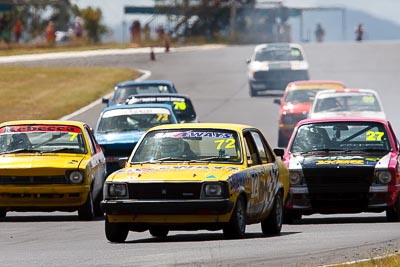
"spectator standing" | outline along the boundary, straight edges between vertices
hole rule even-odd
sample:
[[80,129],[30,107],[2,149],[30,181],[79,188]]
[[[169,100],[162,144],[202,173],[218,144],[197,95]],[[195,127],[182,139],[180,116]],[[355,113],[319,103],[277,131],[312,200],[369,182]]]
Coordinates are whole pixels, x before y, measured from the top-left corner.
[[320,23],[318,23],[316,27],[315,33],[316,41],[318,42],[322,42],[324,41],[325,31]]
[[3,14],[1,18],[0,19],[0,40],[4,40],[3,41],[8,44],[10,41],[10,22],[9,17],[7,14]]
[[158,39],[158,41],[161,41],[161,43],[164,39],[164,29],[162,25],[163,24],[159,24],[159,25],[156,30],[157,35]]
[[54,45],[55,43],[55,28],[54,23],[53,21],[49,21],[45,31],[46,39],[47,43],[51,45]]
[[364,39],[364,35],[365,31],[363,26],[364,25],[360,23],[360,25],[359,23],[355,30],[356,40],[356,41],[360,42]]
[[131,25],[130,29],[131,35],[131,40],[134,45],[139,45],[141,40],[141,25],[139,20],[134,20]]
[[74,30],[75,37],[80,38],[82,37],[83,32],[82,25],[82,21],[80,17],[76,17],[75,19]]
[[14,35],[14,39],[15,43],[19,43],[20,41],[20,40],[22,33],[23,29],[23,25],[20,19],[17,19],[14,25],[13,31]]

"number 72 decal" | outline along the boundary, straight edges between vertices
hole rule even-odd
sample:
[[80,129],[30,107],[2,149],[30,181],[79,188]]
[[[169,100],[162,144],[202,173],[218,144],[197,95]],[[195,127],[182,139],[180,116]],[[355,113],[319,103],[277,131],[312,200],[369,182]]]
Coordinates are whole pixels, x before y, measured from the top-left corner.
[[228,149],[231,148],[235,149],[235,139],[231,138],[227,138],[229,139],[219,139],[214,141],[216,144],[217,142],[217,150],[220,150],[222,148]]

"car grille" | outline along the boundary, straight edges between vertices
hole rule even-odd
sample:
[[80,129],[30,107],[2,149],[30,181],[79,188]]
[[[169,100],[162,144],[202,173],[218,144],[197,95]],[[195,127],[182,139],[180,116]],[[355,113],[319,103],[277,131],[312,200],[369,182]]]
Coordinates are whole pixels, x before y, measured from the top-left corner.
[[295,124],[301,120],[302,120],[307,118],[307,114],[304,114],[301,113],[297,114],[291,114],[283,115],[282,118],[282,123],[287,124]]
[[0,176],[0,184],[3,185],[30,185],[39,184],[37,185],[44,184],[69,184],[70,182],[67,178],[67,177],[63,175],[61,176]]
[[313,208],[318,209],[340,208],[345,209],[363,209],[367,207],[368,203],[368,195],[370,186],[374,178],[374,167],[367,167],[369,166],[355,168],[349,167],[335,168],[307,168],[303,169],[305,180],[308,187],[309,195]]
[[178,200],[187,199],[200,199],[202,183],[130,183],[128,187],[129,193],[129,197],[133,199],[180,199]]
[[113,149],[109,147],[106,147],[105,152],[105,156],[108,157],[128,157],[130,156],[134,146],[133,147],[129,146],[128,145],[126,149]]
[[309,79],[307,70],[295,70],[285,69],[283,70],[276,70],[262,71],[258,71],[254,73],[254,80],[259,80],[282,81],[287,83],[292,81],[301,80],[305,80]]

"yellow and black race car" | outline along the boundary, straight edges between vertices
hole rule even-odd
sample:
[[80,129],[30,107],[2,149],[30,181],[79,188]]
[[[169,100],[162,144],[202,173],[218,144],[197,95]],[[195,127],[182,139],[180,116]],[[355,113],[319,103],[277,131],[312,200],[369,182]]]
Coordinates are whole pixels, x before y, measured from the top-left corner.
[[251,126],[231,124],[189,123],[158,126],[150,129],[137,144],[124,168],[111,174],[106,180],[102,205],[106,214],[105,233],[108,240],[112,242],[125,242],[129,231],[149,231],[152,236],[166,236],[170,230],[222,230],[226,238],[243,238],[247,224],[261,223],[262,233],[267,234],[279,234],[281,230],[283,206],[289,191],[289,172],[278,155],[283,156],[283,149],[272,150],[260,131]]

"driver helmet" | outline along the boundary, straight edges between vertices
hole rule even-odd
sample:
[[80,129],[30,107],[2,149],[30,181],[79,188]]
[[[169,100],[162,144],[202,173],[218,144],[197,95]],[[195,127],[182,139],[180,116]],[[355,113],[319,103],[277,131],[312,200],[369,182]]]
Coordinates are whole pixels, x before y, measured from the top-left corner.
[[180,138],[174,138],[168,137],[166,138],[162,138],[160,144],[160,157],[182,157],[184,153],[185,149],[185,147],[184,140]]

